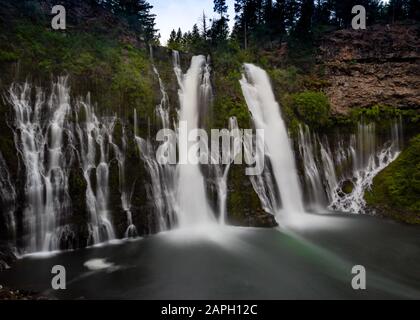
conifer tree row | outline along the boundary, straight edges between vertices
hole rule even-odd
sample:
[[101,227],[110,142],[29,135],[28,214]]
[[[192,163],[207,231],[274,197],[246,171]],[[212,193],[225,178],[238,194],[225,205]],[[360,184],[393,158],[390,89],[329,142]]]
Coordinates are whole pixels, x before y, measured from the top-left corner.
[[[367,25],[378,23],[390,24],[409,19],[420,21],[420,0],[390,0],[387,4],[380,0],[235,0],[234,6],[235,12],[235,17],[227,16],[228,8],[226,0],[214,0],[214,8],[215,18],[211,20],[204,13],[200,25],[194,25],[192,31],[184,33],[180,30],[173,30],[167,46],[176,50],[194,51],[198,49],[215,48],[225,45],[228,40],[235,40],[242,48],[267,46],[272,47],[278,45],[286,39],[292,37],[298,40],[310,40],[314,34],[323,28],[337,29],[350,27],[353,16],[351,11],[354,5],[363,5],[367,10]],[[233,18],[235,23],[232,31],[230,34],[228,22]]]

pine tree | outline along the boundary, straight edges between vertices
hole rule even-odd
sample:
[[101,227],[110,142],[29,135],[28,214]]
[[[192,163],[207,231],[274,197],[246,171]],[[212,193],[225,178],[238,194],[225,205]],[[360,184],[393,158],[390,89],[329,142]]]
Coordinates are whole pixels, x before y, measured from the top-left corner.
[[155,28],[155,15],[150,12],[153,6],[149,4],[146,0],[114,0],[108,4],[112,7],[112,11],[116,14],[123,17],[127,21],[131,27],[137,31],[147,41],[155,39],[157,30]]
[[201,19],[201,34],[203,39],[206,40],[207,40],[209,32],[208,27],[208,19],[204,11],[203,12]]
[[219,13],[222,19],[227,12],[228,8],[228,6],[226,4],[226,0],[214,0],[214,12]]
[[248,41],[251,37],[255,39],[255,31],[259,29],[264,23],[264,19],[263,0],[235,0],[235,24],[233,33],[233,37],[244,43],[245,49],[248,45]]
[[408,5],[408,18],[411,19],[419,21],[420,19],[420,0],[409,0]]
[[302,0],[300,6],[299,19],[296,26],[296,32],[301,36],[307,36],[312,30],[312,22],[314,11],[314,1],[312,0]]
[[177,32],[175,41],[176,45],[176,50],[183,51],[184,49],[184,37],[181,28],[179,28]]
[[199,28],[197,24],[194,24],[191,34],[191,42],[189,45],[189,51],[196,52],[196,51],[200,51],[202,46],[203,46],[203,40],[200,34],[200,32]]
[[168,40],[167,45],[170,49],[177,50],[177,41],[176,43],[177,34],[175,30],[172,30],[170,34],[170,36]]
[[229,20],[226,15],[228,8],[225,0],[214,0],[214,12],[220,14],[220,19],[213,20],[212,25],[210,31],[210,36],[212,44],[217,46],[225,42],[229,35],[229,26],[228,24]]
[[283,0],[277,0],[273,8],[273,18],[272,30],[273,38],[279,40],[283,38],[286,33],[286,10],[285,1]]
[[408,11],[407,13],[408,5],[408,1],[406,0],[391,0],[388,5],[388,15],[391,22],[394,23],[399,20],[403,20],[408,17]]
[[317,0],[316,3],[315,7],[314,20],[313,22],[318,25],[328,25],[332,22],[330,18],[332,9],[331,1],[329,0]]

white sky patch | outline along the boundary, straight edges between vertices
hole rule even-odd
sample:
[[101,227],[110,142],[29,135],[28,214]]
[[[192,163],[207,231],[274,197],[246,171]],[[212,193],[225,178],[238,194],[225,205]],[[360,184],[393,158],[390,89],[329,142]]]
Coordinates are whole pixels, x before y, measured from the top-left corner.
[[[171,31],[174,29],[177,31],[179,27],[184,33],[191,30],[194,24],[197,24],[200,28],[201,26],[200,18],[204,11],[209,18],[217,17],[218,15],[213,12],[213,0],[149,0],[149,3],[154,6],[152,13],[156,14],[156,27],[161,35],[161,39],[160,40],[162,45],[166,45],[168,39]],[[234,0],[227,0],[227,4],[229,7],[230,26],[232,27],[234,23]]]

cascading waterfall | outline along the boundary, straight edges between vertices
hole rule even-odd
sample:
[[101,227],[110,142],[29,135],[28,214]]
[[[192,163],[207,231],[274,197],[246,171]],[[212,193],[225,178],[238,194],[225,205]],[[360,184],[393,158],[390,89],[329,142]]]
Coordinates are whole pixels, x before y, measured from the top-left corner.
[[118,163],[119,173],[119,186],[121,197],[121,204],[123,209],[127,216],[127,222],[128,226],[124,236],[127,238],[134,238],[138,236],[137,230],[133,222],[132,213],[131,209],[132,205],[131,203],[134,186],[131,188],[127,185],[126,172],[126,163],[127,145],[127,141],[126,130],[124,126],[122,128],[122,133],[121,142],[122,146],[120,149],[117,144],[112,141],[110,141],[113,147],[116,158]]
[[332,204],[334,197],[331,191],[335,189],[338,183],[337,176],[333,160],[331,156],[331,151],[328,144],[328,140],[327,142],[326,138],[324,143],[320,143],[320,150],[322,163],[324,170],[324,178],[325,180],[324,189],[327,190],[327,194],[328,202]]
[[163,176],[163,167],[156,160],[156,156],[151,142],[136,136],[136,142],[139,149],[141,158],[144,162],[151,179],[150,190],[151,188],[151,197],[153,200],[155,210],[155,214],[158,222],[159,231],[167,231],[172,224],[172,210],[170,204],[172,202],[171,196],[172,190],[169,190],[167,182],[169,182]]
[[389,132],[384,142],[377,139],[376,124],[362,121],[358,124],[356,133],[347,138],[341,135],[338,136],[338,141],[332,153],[330,143],[326,137],[321,141],[316,134],[311,134],[309,128],[300,127],[299,144],[307,186],[310,194],[316,194],[321,190],[325,191],[327,198],[327,206],[324,201],[323,195],[309,199],[312,205],[337,211],[355,213],[361,213],[365,212],[366,203],[364,199],[365,192],[370,188],[376,175],[384,169],[397,158],[401,150],[403,138],[401,118],[390,124]]
[[[79,101],[78,106],[78,113],[76,119],[76,129],[80,143],[80,155],[84,177],[87,185],[86,194],[86,205],[91,218],[89,224],[90,232],[89,244],[94,244],[115,239],[115,232],[109,216],[109,167],[110,163],[109,154],[110,144],[112,141],[112,135],[115,122],[115,118],[104,118],[102,122],[98,119],[95,113],[88,97],[87,101]],[[93,191],[94,186],[91,174],[95,172],[96,192]],[[83,118],[79,119],[81,114]],[[99,149],[99,157],[97,152]]]
[[174,50],[172,51],[173,59],[173,69],[177,79],[180,90],[183,90],[183,76],[181,67],[180,62],[180,56],[178,51]]
[[318,165],[316,161],[316,156],[317,150],[316,148],[319,144],[318,137],[310,132],[309,127],[305,126],[300,126],[299,135],[299,149],[302,160],[305,173],[305,181],[308,188],[308,195],[311,208],[312,206],[315,209],[319,209],[318,206],[322,205],[326,205],[325,189],[322,182],[321,175],[318,169]]
[[[175,181],[176,169],[175,165],[165,164],[157,159],[150,137],[147,141],[137,135],[137,113],[134,109],[135,126],[135,138],[141,157],[150,176],[151,180],[150,190],[154,205],[159,231],[164,231],[169,229],[174,223],[174,213],[177,207],[175,192]],[[169,99],[163,82],[155,65],[153,63],[153,70],[158,80],[160,88],[161,98],[160,104],[156,108],[156,112],[161,121],[162,129],[170,129],[170,118]],[[174,69],[180,70],[179,63],[179,54],[175,51],[173,55],[174,61]],[[170,145],[170,141],[162,143],[166,149],[177,147]],[[151,46],[150,51],[151,57],[153,60],[153,50]]]
[[50,98],[46,101],[45,95],[41,90],[37,90],[35,105],[31,106],[31,87],[26,82],[23,86],[13,85],[10,91],[9,99],[15,114],[14,132],[16,146],[22,156],[26,171],[25,192],[27,202],[24,211],[24,227],[28,236],[26,241],[26,250],[30,252],[58,250],[59,246],[60,233],[66,232],[65,228],[60,228],[57,223],[68,213],[71,206],[71,201],[68,192],[68,176],[69,160],[66,156],[63,140],[67,129],[65,120],[70,110],[69,99],[69,89],[66,78],[62,77],[52,87]]
[[[226,225],[227,215],[227,208],[228,186],[228,179],[230,170],[233,163],[238,155],[241,155],[242,149],[242,142],[238,134],[238,137],[232,137],[233,143],[229,151],[228,157],[228,163],[223,169],[223,165],[215,165],[216,181],[216,186],[218,198],[219,220],[220,225]],[[229,120],[229,128],[232,133],[236,130],[239,130],[238,122],[236,117],[231,117]]]
[[[31,98],[32,88],[28,83],[21,85],[12,85],[8,98],[14,114],[13,128],[15,144],[24,165],[24,190],[25,200],[22,219],[23,251],[27,253],[58,250],[62,247],[71,248],[75,237],[73,228],[70,224],[72,212],[72,204],[69,192],[69,177],[71,168],[78,166],[75,160],[79,159],[86,185],[86,207],[89,214],[90,245],[115,239],[115,232],[110,218],[109,207],[109,169],[111,160],[110,149],[114,151],[121,171],[124,167],[126,142],[123,137],[123,150],[118,149],[112,138],[116,117],[111,117],[100,119],[96,116],[88,98],[86,101],[78,101],[75,110],[71,110],[70,99],[70,90],[65,77],[60,77],[52,86],[49,96],[41,89],[37,89],[34,103]],[[3,174],[4,166],[2,162],[1,188],[4,194],[16,198],[16,193],[8,177]],[[122,206],[130,216],[130,193],[123,180],[121,182]],[[16,223],[12,219],[15,208],[10,207],[9,222],[11,230]],[[134,234],[130,217],[128,217],[130,233]],[[5,186],[7,181],[10,185],[7,190]],[[124,179],[122,172],[119,178]],[[6,200],[11,204],[12,200]]]
[[[253,118],[256,129],[264,129],[266,154],[270,162],[277,189],[280,194],[282,206],[281,211],[286,215],[298,214],[304,212],[303,200],[298,178],[293,151],[284,120],[282,118],[279,104],[276,102],[269,78],[266,72],[260,68],[250,64],[245,64],[245,73],[240,82],[245,99]],[[273,208],[278,215],[280,208]],[[263,205],[266,200],[263,197],[262,201]],[[255,190],[258,194],[260,190]]]
[[193,143],[188,139],[193,131],[199,128],[199,119],[200,105],[203,103],[202,98],[208,97],[210,71],[207,64],[204,56],[195,56],[192,59],[190,68],[182,78],[182,84],[179,91],[180,109],[179,115],[180,125],[184,126],[184,134],[179,136],[179,155],[181,164],[177,167],[177,187],[176,192],[178,205],[178,209],[177,213],[178,223],[181,228],[199,225],[205,225],[214,222],[214,215],[208,203],[204,178],[199,165],[199,156],[188,151],[194,148],[198,138],[195,135]]
[[[397,159],[401,151],[402,137],[402,122],[399,120],[391,125],[389,139],[391,139],[382,145],[376,142],[376,132],[374,123],[369,124],[359,123],[356,137],[351,139],[350,151],[346,153],[352,155],[353,170],[350,176],[344,176],[340,181],[337,188],[332,190],[332,200],[330,206],[331,209],[351,213],[364,213],[366,206],[366,202],[364,198],[365,192],[372,186],[374,178],[384,169]],[[343,192],[343,186],[346,182],[352,184],[353,190],[349,193]]]

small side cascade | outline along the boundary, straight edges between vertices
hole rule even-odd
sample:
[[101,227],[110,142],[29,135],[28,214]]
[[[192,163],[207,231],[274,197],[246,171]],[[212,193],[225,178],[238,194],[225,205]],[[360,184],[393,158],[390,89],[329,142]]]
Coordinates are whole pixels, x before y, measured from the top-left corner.
[[[218,198],[219,222],[222,225],[226,225],[227,219],[227,208],[228,186],[228,179],[230,170],[237,156],[241,156],[242,150],[242,139],[240,139],[239,132],[236,136],[232,135],[231,136],[230,150],[227,152],[225,161],[228,164],[222,165],[215,165],[216,173],[216,186]],[[234,133],[235,130],[240,131],[238,123],[236,116],[229,119],[229,128],[231,133]]]
[[[112,137],[115,121],[115,117],[99,119],[96,115],[88,97],[85,101],[78,101],[78,112],[76,118],[76,130],[80,144],[80,148],[79,153],[82,165],[83,175],[87,185],[86,192],[86,206],[90,216],[89,228],[90,234],[89,244],[92,245],[115,239],[115,232],[109,214],[109,182],[110,152]],[[96,190],[93,189],[96,183]],[[93,181],[93,174],[95,178]]]
[[[332,191],[332,200],[330,205],[330,209],[344,212],[355,213],[364,213],[366,208],[366,202],[364,198],[365,192],[372,186],[374,178],[384,169],[397,159],[401,151],[402,143],[402,122],[400,118],[391,124],[387,141],[383,143],[377,141],[375,124],[371,124],[359,123],[357,132],[355,137],[352,137],[351,141],[350,150],[346,153],[350,155],[353,163],[353,170],[350,174],[342,176],[336,189]],[[350,190],[344,190],[345,186],[350,186]]]
[[[397,158],[401,151],[403,143],[403,128],[402,119],[398,118],[391,123],[387,133],[382,133],[378,136],[375,123],[366,123],[362,120],[358,124],[355,133],[349,136],[338,134],[333,150],[327,138],[320,139],[306,127],[301,127],[298,142],[304,171],[306,186],[310,194],[315,194],[321,190],[326,193],[327,207],[331,210],[352,213],[365,213],[366,203],[364,199],[365,192],[372,186],[373,180],[377,175]],[[312,197],[311,202],[322,208],[326,207],[323,198]]]
[[32,87],[27,83],[20,85],[14,84],[9,91],[8,98],[15,114],[13,127],[16,147],[22,158],[25,169],[25,190],[26,200],[23,216],[23,225],[26,236],[25,243],[25,251],[29,252],[58,250],[60,236],[68,230],[59,224],[60,220],[65,218],[71,209],[71,201],[68,191],[68,169],[72,160],[72,154],[68,154],[64,138],[71,148],[71,131],[66,120],[70,111],[70,89],[67,84],[67,78],[61,77],[52,86],[51,93],[48,100],[44,91],[37,89],[35,101],[31,99]]
[[[315,209],[319,206],[328,204],[327,202],[321,174],[318,168],[319,166],[316,160],[318,152],[319,152],[317,148],[320,145],[318,136],[312,134],[308,126],[303,126],[301,125],[299,129],[299,152],[301,157],[305,175],[304,176],[308,192],[308,196],[309,206]],[[324,154],[325,151],[322,147],[321,153]],[[324,157],[322,157],[323,161]]]
[[138,236],[137,229],[133,223],[132,213],[131,209],[132,205],[132,197],[134,188],[134,184],[131,188],[128,184],[126,173],[127,138],[126,129],[123,125],[122,127],[121,148],[115,143],[111,140],[110,142],[114,150],[114,154],[115,154],[118,165],[119,173],[119,189],[121,196],[121,204],[122,208],[126,214],[127,218],[127,224],[128,226],[124,236],[127,238],[134,238]]

